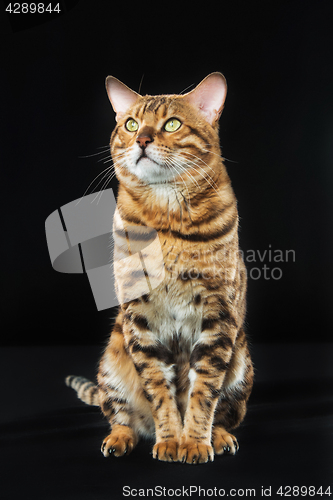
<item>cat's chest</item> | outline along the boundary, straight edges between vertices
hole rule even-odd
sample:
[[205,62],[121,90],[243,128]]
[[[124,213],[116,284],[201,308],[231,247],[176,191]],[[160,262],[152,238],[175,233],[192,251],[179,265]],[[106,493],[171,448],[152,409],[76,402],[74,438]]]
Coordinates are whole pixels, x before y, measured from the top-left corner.
[[193,345],[198,339],[201,332],[202,316],[202,308],[201,304],[196,304],[193,295],[193,290],[191,286],[185,286],[181,287],[169,280],[168,284],[165,284],[152,292],[148,316],[149,324],[153,334],[157,336],[160,341],[174,351],[180,350],[189,351]]

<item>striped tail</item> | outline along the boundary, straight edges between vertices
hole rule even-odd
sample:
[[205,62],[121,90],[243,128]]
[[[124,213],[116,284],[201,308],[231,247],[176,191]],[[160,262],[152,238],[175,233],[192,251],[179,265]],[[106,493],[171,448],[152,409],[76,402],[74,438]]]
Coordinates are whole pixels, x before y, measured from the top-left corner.
[[71,375],[66,377],[65,381],[66,385],[74,389],[77,393],[78,398],[88,405],[93,406],[100,406],[99,403],[98,392],[98,388],[95,384],[84,377]]

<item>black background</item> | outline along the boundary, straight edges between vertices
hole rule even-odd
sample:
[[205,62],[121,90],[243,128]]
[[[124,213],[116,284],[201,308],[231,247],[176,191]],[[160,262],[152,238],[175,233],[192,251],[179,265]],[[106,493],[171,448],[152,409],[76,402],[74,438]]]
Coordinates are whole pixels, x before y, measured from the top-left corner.
[[[313,485],[327,487],[331,478],[331,419],[332,299],[333,127],[332,2],[323,0],[186,2],[142,3],[84,0],[60,2],[62,15],[9,16],[1,9],[0,80],[1,95],[0,142],[2,225],[1,359],[2,405],[0,428],[4,459],[1,468],[1,496],[5,498],[92,499],[121,498],[122,487],[200,485],[204,487],[256,487],[258,497],[262,486]],[[63,377],[71,372],[92,377],[116,311],[97,311],[86,276],[54,272],[48,254],[44,229],[45,219],[55,210],[82,195],[93,178],[106,167],[95,155],[107,142],[116,121],[104,88],[105,77],[111,73],[138,92],[142,78],[142,94],[179,93],[215,70],[225,74],[228,84],[228,94],[220,125],[221,142],[226,163],[239,203],[241,222],[240,240],[243,251],[295,250],[295,261],[247,263],[249,272],[256,267],[281,267],[282,279],[249,279],[247,324],[256,366],[256,382],[247,418],[237,434],[242,450],[235,458],[220,457],[212,464],[195,468],[180,464],[163,464],[150,459],[151,444],[143,443],[124,461],[105,461],[97,448],[108,430],[98,411],[82,405],[63,383]]]
[[[257,266],[260,271],[253,271],[248,294],[248,330],[252,341],[330,341],[332,320],[332,199],[333,67],[331,63],[332,39],[332,3],[328,1],[289,1],[269,2],[253,1],[220,2],[218,10],[213,2],[189,5],[180,2],[157,7],[137,3],[131,8],[124,3],[80,1],[73,7],[61,3],[63,14],[48,22],[28,28],[28,24],[36,22],[37,15],[9,15],[2,20],[4,36],[1,51],[1,92],[2,108],[1,131],[3,268],[3,331],[0,342],[9,345],[23,344],[94,343],[104,340],[109,330],[114,311],[97,312],[86,276],[59,274],[51,268],[44,232],[44,221],[51,212],[82,195],[91,181],[105,166],[98,157],[80,158],[100,151],[99,147],[106,145],[115,123],[104,85],[105,77],[110,73],[138,91],[142,77],[141,93],[177,93],[198,82],[213,70],[225,73],[229,90],[221,122],[221,142],[229,173],[238,199],[241,222],[240,242],[244,251],[295,250],[295,260],[279,264],[270,261],[248,263],[248,271]],[[263,265],[282,268],[281,280],[264,279]]]

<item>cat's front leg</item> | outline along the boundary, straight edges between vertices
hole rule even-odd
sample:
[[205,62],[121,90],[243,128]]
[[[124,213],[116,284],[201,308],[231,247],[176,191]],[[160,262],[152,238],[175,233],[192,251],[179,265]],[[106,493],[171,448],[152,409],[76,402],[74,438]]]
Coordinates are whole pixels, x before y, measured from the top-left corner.
[[189,373],[190,383],[188,406],[185,414],[183,431],[178,452],[179,461],[190,463],[203,463],[214,460],[214,451],[211,445],[213,418],[215,410],[225,376],[232,353],[232,343],[230,332],[223,332],[223,328],[219,321],[203,320],[203,331],[191,354],[190,363],[191,368]]
[[182,423],[176,400],[176,391],[174,381],[175,375],[172,354],[154,335],[149,328],[146,318],[135,313],[125,314],[126,334],[127,345],[136,369],[140,377],[143,390],[150,406],[155,425],[156,442],[153,448],[153,458],[165,461],[178,461],[178,446],[182,428]]

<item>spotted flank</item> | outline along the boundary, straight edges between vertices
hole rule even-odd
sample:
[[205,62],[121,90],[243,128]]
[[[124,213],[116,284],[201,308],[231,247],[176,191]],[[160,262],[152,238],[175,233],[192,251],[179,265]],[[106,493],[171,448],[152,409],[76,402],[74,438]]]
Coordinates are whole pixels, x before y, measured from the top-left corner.
[[113,163],[108,176],[116,175],[119,182],[117,206],[113,224],[115,260],[114,269],[116,288],[120,306],[107,346],[100,362],[96,385],[81,377],[67,377],[66,383],[77,391],[78,397],[88,404],[98,404],[110,424],[110,431],[101,445],[102,455],[119,457],[130,453],[141,437],[153,437],[152,458],[164,461],[197,464],[213,461],[217,455],[233,455],[240,449],[234,431],[244,419],[253,381],[253,369],[244,326],[246,307],[246,271],[238,245],[238,218],[237,203],[226,168],[222,160],[219,142],[218,122],[224,105],[227,88],[223,74],[213,73],[207,77],[192,91],[183,95],[141,96],[113,77],[108,77],[106,82],[107,92],[116,115],[117,124],[111,136],[110,146]]

